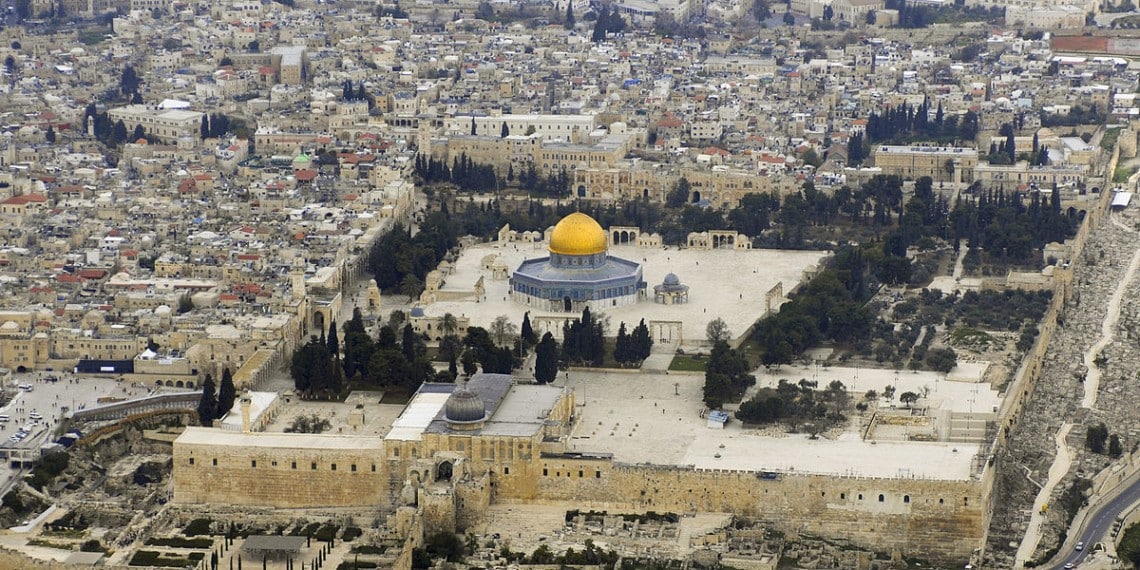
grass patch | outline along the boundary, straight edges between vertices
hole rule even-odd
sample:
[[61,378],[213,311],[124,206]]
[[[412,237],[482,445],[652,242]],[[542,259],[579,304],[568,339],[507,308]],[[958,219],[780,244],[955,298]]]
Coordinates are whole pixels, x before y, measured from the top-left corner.
[[72,543],[64,543],[52,541],[41,538],[34,538],[29,540],[27,544],[33,546],[45,547],[50,548],[69,551],[75,550],[76,545]]
[[967,327],[959,327],[954,329],[951,334],[951,339],[954,344],[987,344],[993,342],[993,337],[989,334],[978,329],[966,326]]
[[1111,151],[1116,144],[1121,132],[1121,127],[1107,130],[1100,141],[1100,145],[1103,150]]
[[375,555],[384,554],[388,547],[381,545],[356,545],[351,550],[352,553],[358,554]]
[[401,389],[386,389],[381,400],[381,404],[390,404],[405,405],[410,402],[413,393],[409,391]]
[[1122,166],[1118,166],[1113,175],[1113,182],[1118,183],[1125,183],[1140,167],[1134,166],[1130,167]]
[[705,357],[699,357],[687,355],[675,355],[668,369],[673,371],[705,372],[708,359]]

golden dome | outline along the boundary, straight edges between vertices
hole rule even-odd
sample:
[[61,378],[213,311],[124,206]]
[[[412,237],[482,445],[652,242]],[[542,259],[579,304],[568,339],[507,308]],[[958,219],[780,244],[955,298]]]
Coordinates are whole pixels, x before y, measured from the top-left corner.
[[591,255],[601,253],[607,250],[608,243],[607,234],[595,220],[586,214],[575,212],[563,218],[554,228],[549,241],[549,251],[554,254],[573,255]]

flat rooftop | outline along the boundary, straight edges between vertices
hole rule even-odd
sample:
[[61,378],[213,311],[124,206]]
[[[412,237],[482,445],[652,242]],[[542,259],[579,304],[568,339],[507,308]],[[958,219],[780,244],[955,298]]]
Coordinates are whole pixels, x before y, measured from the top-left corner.
[[[801,281],[805,269],[819,264],[827,253],[818,251],[699,249],[679,249],[675,247],[642,247],[623,245],[609,248],[610,255],[642,264],[649,298],[636,304],[607,308],[604,313],[610,320],[608,335],[615,335],[622,320],[632,327],[643,317],[648,321],[680,321],[685,340],[704,342],[706,323],[718,317],[724,319],[733,334],[742,335],[765,311],[765,292],[782,281],[785,294]],[[426,316],[441,316],[446,313],[469,317],[473,325],[489,327],[496,317],[503,315],[520,324],[525,311],[530,311],[532,322],[536,316],[566,317],[570,314],[540,311],[509,300],[509,281],[492,279],[491,271],[482,269],[482,259],[489,254],[500,254],[512,274],[524,260],[548,257],[547,243],[488,243],[465,248],[454,266],[454,272],[446,277],[442,292],[468,294],[466,299],[440,301],[423,307]],[[653,299],[653,286],[660,284],[668,273],[675,273],[683,284],[690,286],[688,303],[672,305],[656,304]],[[470,294],[481,276],[484,280],[486,298],[477,302]]]
[[[791,472],[865,477],[967,480],[972,476],[973,457],[980,447],[976,444],[940,442],[863,441],[857,429],[849,429],[833,439],[810,440],[806,434],[786,434],[779,427],[763,431],[744,428],[735,418],[722,429],[710,429],[699,413],[705,408],[702,400],[703,374],[640,374],[570,371],[566,386],[575,389],[579,420],[567,445],[570,452],[612,452],[615,462],[689,466],[700,469],[722,469]],[[878,385],[877,375],[861,371],[857,386],[860,393]],[[771,381],[786,377],[797,382],[801,376],[790,375],[786,369]],[[910,385],[899,381],[898,394]],[[895,382],[892,371],[887,371],[890,382]],[[828,384],[820,377],[820,386]]]
[[181,444],[239,447],[257,446],[264,448],[356,450],[382,450],[382,438],[369,436],[347,436],[340,434],[317,434],[275,433],[269,432],[247,433],[230,431],[213,428],[187,427],[175,442]]

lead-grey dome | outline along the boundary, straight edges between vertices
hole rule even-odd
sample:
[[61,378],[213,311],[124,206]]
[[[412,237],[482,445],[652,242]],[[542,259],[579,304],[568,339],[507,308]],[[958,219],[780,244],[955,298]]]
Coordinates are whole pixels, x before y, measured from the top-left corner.
[[445,403],[445,419],[452,423],[467,423],[483,421],[485,417],[485,406],[483,400],[466,386],[465,382],[455,390]]
[[680,284],[679,278],[673,273],[668,273],[663,280],[663,284],[667,286],[675,286]]

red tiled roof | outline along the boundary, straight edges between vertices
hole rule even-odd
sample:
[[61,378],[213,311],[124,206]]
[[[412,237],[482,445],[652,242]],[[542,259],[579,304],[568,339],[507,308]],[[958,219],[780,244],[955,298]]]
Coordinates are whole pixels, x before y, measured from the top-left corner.
[[14,196],[3,201],[2,204],[13,205],[24,205],[30,203],[42,203],[46,202],[46,197],[41,194],[26,194]]

